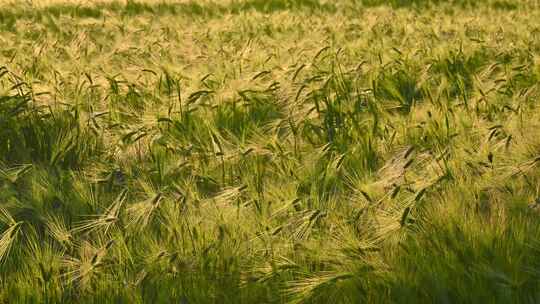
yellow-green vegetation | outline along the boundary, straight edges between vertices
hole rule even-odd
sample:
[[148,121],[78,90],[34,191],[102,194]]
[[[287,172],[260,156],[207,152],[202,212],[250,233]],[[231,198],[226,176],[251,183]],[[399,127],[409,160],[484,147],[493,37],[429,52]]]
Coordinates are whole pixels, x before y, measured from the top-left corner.
[[0,303],[540,303],[540,8],[535,0],[462,0],[444,1],[400,0],[288,0],[67,2],[47,1],[3,1],[0,7]]

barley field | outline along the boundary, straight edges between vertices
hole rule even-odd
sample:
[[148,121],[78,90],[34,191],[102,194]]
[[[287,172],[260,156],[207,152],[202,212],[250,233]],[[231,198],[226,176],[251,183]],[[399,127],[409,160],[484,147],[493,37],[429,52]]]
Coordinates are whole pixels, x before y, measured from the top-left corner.
[[0,303],[540,303],[540,2],[533,0],[331,0],[123,1],[0,0]]

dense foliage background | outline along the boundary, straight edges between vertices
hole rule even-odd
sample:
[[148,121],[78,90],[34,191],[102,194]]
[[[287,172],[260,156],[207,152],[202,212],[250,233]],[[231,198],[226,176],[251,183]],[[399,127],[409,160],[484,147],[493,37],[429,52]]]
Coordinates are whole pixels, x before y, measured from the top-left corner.
[[1,3],[0,11],[0,302],[7,303],[266,303],[273,302],[342,303],[532,303],[540,302],[540,109],[540,9],[536,1],[516,0],[499,1],[341,0],[240,0],[236,1],[134,1],[87,4],[50,1]]

